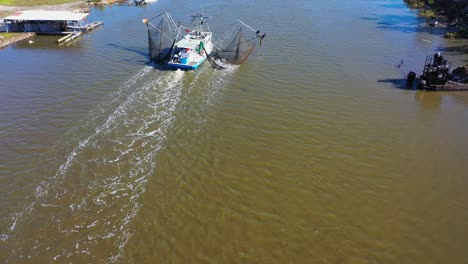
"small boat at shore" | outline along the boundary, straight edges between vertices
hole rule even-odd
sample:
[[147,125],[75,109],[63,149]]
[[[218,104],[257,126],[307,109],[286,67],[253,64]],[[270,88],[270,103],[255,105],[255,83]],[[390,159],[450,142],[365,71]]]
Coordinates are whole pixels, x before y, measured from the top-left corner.
[[[221,39],[215,44],[208,22],[208,17],[203,14],[195,14],[191,16],[191,25],[185,26],[180,22],[176,24],[170,14],[165,12],[149,20],[143,18],[143,23],[147,25],[148,29],[149,49],[150,59],[155,62],[162,64],[172,69],[191,70],[195,70],[207,59],[213,67],[219,69],[224,68],[226,64],[241,64],[247,59],[255,47],[254,40],[259,40],[261,45],[266,34],[262,34],[238,19],[237,27],[233,26],[227,30]],[[243,28],[250,30],[252,37],[246,38]],[[152,21],[158,21],[156,24]]]
[[144,0],[129,0],[128,3],[128,5],[143,6],[147,4],[148,3]]

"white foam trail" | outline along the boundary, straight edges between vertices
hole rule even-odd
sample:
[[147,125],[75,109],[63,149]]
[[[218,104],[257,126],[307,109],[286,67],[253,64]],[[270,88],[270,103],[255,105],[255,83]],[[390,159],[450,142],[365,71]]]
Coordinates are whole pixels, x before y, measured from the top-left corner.
[[[57,236],[65,237],[64,241],[73,241],[73,244],[62,245],[60,249],[48,249],[53,259],[59,261],[77,255],[91,255],[96,244],[106,240],[113,244],[117,250],[110,253],[107,262],[114,263],[119,261],[132,233],[130,225],[141,207],[140,198],[145,191],[148,180],[155,172],[157,164],[154,162],[159,152],[164,146],[168,132],[175,120],[175,112],[182,99],[183,88],[182,83],[184,72],[180,71],[170,72],[157,72],[145,68],[124,84],[124,91],[132,89],[130,94],[118,92],[112,104],[122,102],[102,122],[91,135],[80,141],[67,157],[64,163],[60,165],[55,175],[38,185],[31,203],[13,216],[13,222],[9,232],[0,236],[0,240],[12,239],[10,234],[14,233],[16,226],[25,215],[31,215],[33,210],[54,210],[56,204],[60,204],[65,214],[51,214],[50,224],[56,226]],[[236,68],[231,70],[213,71],[203,96],[202,107],[216,103]],[[189,87],[190,92],[199,80],[197,75]],[[83,177],[84,183],[77,185],[75,178]],[[33,249],[33,255],[40,255],[43,251]],[[144,77],[152,77],[153,81],[147,81]],[[92,235],[87,234],[88,229],[92,230]],[[45,198],[48,202],[40,202]]]
[[[159,104],[149,104],[155,109],[165,109],[162,111],[155,111],[149,120],[153,120],[162,121],[161,125],[158,129],[147,132],[154,121],[147,122],[137,133],[138,133],[144,137],[149,137],[156,140],[160,144],[153,146],[152,150],[145,156],[143,160],[139,160],[136,167],[130,171],[130,177],[134,177],[136,178],[129,187],[134,190],[129,200],[132,203],[129,210],[121,222],[119,230],[121,234],[117,243],[119,249],[118,253],[110,257],[108,261],[112,263],[116,262],[120,259],[122,252],[131,236],[131,232],[129,229],[129,225],[139,210],[141,205],[138,200],[142,193],[144,193],[148,177],[152,175],[156,167],[155,163],[153,161],[156,155],[162,147],[165,141],[169,127],[171,126],[175,116],[173,114],[181,98],[182,88],[180,84],[183,76],[183,72],[177,70],[174,74],[170,75],[170,80],[166,87],[167,87],[159,102],[164,102],[164,108]],[[147,172],[139,171],[141,165],[145,165],[145,160]]]
[[[16,226],[17,222],[26,214],[30,214],[34,207],[37,199],[46,195],[52,182],[49,177],[48,177],[39,184],[35,189],[34,197],[34,201],[24,207],[20,210],[12,214],[12,223],[10,224],[9,231],[14,233]],[[96,133],[87,138],[79,143],[77,148],[74,149],[67,157],[66,162],[61,165],[56,173],[52,178],[54,180],[59,176],[63,175],[69,167],[78,153],[87,145],[90,139],[94,137],[97,133]],[[122,85],[124,90],[134,85],[139,80],[148,74],[152,69],[152,67],[146,66]],[[6,235],[7,240],[10,236]]]
[[[93,228],[104,229],[101,234],[97,233],[80,243],[79,247],[86,250],[96,242],[103,239],[116,238],[115,244],[118,249],[117,253],[109,257],[108,262],[112,263],[118,261],[127,242],[131,235],[129,225],[137,213],[140,207],[139,198],[145,190],[147,180],[154,172],[156,166],[153,161],[165,142],[166,134],[174,119],[173,113],[180,100],[182,89],[181,82],[184,72],[178,71],[169,74],[152,82],[145,84],[139,92],[135,93],[116,109],[96,131],[95,137],[87,139],[85,144],[80,144],[81,151],[91,148],[99,151],[104,142],[103,138],[126,129],[127,133],[119,138],[112,139],[118,145],[113,147],[114,151],[120,145],[128,150],[119,151],[116,158],[108,159],[104,157],[96,161],[98,166],[105,166],[129,155],[127,162],[134,163],[127,171],[121,171],[115,175],[110,175],[102,181],[89,185],[86,192],[93,193],[98,190],[97,196],[88,198],[94,203],[85,202],[83,209],[76,211],[77,217],[81,217],[83,213],[87,214],[96,204],[101,208],[94,214],[104,211],[119,211],[109,216],[102,218],[103,222],[92,222]],[[71,163],[61,168],[60,173],[66,174],[74,165],[73,161],[81,154],[76,150],[72,155]],[[163,88],[155,103],[147,98],[154,88],[163,86]],[[69,257],[83,252],[77,249],[71,251],[65,250],[58,256]],[[128,154],[137,151],[130,151],[139,139],[143,142],[139,153]],[[67,234],[75,233],[77,227],[67,228],[63,225],[61,230]],[[132,126],[142,120],[143,124],[137,127]],[[114,226],[107,226],[106,223],[112,222]],[[136,106],[140,106],[137,111]],[[158,129],[153,129],[154,125]]]
[[227,65],[224,69],[220,70],[216,70],[212,76],[212,78],[209,83],[207,89],[205,101],[202,107],[208,108],[212,107],[221,97],[223,90],[222,88],[226,87],[229,82],[230,82],[231,78],[235,72],[240,66],[234,65]]
[[[67,161],[60,166],[55,176],[63,175],[68,169],[72,163],[74,159],[83,148],[87,146],[90,140],[91,140],[104,130],[104,128],[108,128],[110,123],[114,120],[119,116],[121,116],[124,112],[123,110],[127,107],[131,100],[128,100],[122,104],[124,105],[119,106],[107,119],[105,123],[99,127],[95,129],[95,133],[78,143],[78,147],[73,150],[71,154],[67,157]],[[138,80],[139,80],[151,71],[152,67],[145,67],[125,83],[124,82],[124,87],[130,87],[136,84]],[[117,97],[114,101],[118,99]]]
[[[0,132],[0,138],[4,138],[3,137],[8,135],[12,130],[14,130],[29,126],[31,124],[36,122],[40,122],[47,118],[47,114],[51,111],[46,111],[41,114],[36,115],[32,118],[26,121],[14,126],[11,126],[1,131]],[[152,69],[152,67],[146,66],[139,72],[135,75],[128,81],[123,85],[129,85],[131,84],[143,76],[150,70]],[[70,100],[63,100],[63,101],[62,105],[69,101]],[[82,91],[84,94],[89,88]],[[76,93],[73,97],[77,97]],[[58,103],[60,104],[56,104],[56,106],[62,104]]]

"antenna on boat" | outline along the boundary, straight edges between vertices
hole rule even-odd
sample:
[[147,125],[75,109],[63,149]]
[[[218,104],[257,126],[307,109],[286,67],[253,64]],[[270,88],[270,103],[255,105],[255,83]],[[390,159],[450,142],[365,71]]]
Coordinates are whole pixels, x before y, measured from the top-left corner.
[[[203,3],[202,1],[201,6],[202,19],[208,19],[208,17],[206,17],[204,11]],[[206,23],[206,26],[209,32],[211,32],[211,29],[208,23]]]

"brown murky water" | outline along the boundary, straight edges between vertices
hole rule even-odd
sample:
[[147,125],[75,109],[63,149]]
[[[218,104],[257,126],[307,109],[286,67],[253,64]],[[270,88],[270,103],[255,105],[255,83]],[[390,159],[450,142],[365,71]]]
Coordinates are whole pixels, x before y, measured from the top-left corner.
[[455,66],[467,63],[466,42],[444,40],[440,29],[429,28],[398,0],[316,1],[204,1],[203,5],[215,34],[238,18],[269,34],[261,57],[256,53],[242,66],[220,72],[205,65],[195,72],[163,71],[148,65],[146,35],[141,19],[168,10],[181,20],[199,9],[200,3],[160,0],[143,8],[116,6],[93,10],[91,19],[105,21],[104,27],[67,46],[57,46],[54,37],[40,37],[31,45],[24,43],[0,51],[0,259],[6,263],[442,263],[466,263],[468,236],[468,92],[432,93],[404,89],[404,77],[409,70],[420,72],[425,56],[440,50]]

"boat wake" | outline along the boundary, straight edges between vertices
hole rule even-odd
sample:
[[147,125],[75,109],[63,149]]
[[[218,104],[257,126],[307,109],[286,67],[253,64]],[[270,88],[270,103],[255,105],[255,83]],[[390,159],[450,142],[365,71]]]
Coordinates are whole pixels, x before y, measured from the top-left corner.
[[[226,77],[235,71],[216,71],[209,68],[209,73],[199,72],[188,85],[188,90],[184,89],[184,71],[156,71],[151,67],[146,67],[123,85],[119,95],[100,107],[115,106],[114,110],[105,118],[92,116],[84,124],[93,124],[97,120],[103,120],[90,135],[80,141],[69,154],[53,176],[45,179],[35,188],[35,192],[28,199],[27,205],[11,216],[11,224],[6,232],[0,236],[10,253],[7,259],[12,262],[29,258],[47,262],[56,261],[60,262],[78,259],[94,262],[105,259],[109,262],[114,263],[121,259],[125,247],[132,234],[131,223],[141,206],[141,196],[145,192],[147,183],[157,168],[157,155],[164,147],[168,133],[176,117],[177,109],[188,102],[191,93],[203,74],[208,74],[208,82],[202,96],[202,102],[197,106],[201,108],[214,104],[226,83]],[[91,115],[98,115],[103,112],[98,109]]]

